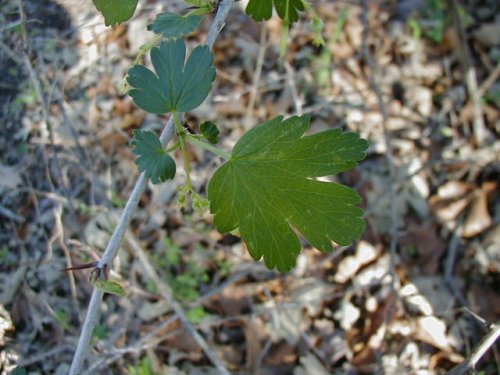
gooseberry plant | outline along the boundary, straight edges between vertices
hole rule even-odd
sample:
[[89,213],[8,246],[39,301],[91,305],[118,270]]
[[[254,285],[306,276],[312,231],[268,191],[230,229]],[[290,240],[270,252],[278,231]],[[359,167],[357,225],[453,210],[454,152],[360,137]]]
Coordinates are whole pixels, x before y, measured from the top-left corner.
[[[353,168],[363,157],[368,144],[356,134],[333,129],[312,135],[303,135],[308,130],[310,121],[308,116],[285,118],[280,116],[255,126],[238,141],[230,154],[216,147],[219,132],[215,124],[206,122],[200,125],[201,134],[192,134],[185,130],[179,114],[192,111],[206,99],[216,75],[216,70],[213,64],[213,54],[207,46],[196,46],[186,60],[186,46],[182,37],[194,31],[200,23],[202,14],[212,12],[218,4],[209,0],[185,0],[194,8],[184,16],[171,13],[159,14],[148,28],[163,37],[150,52],[154,72],[139,63],[129,69],[125,89],[138,107],[149,113],[162,115],[170,112],[175,122],[177,143],[166,150],[155,132],[141,130],[135,131],[132,143],[138,167],[155,184],[174,178],[176,171],[175,160],[168,154],[179,148],[183,155],[186,183],[179,191],[179,203],[184,208],[190,198],[195,209],[202,211],[209,207],[219,232],[231,232],[237,230],[255,261],[263,258],[267,268],[288,271],[293,267],[301,248],[297,232],[306,238],[313,246],[322,251],[331,251],[333,242],[346,246],[364,231],[363,212],[356,206],[361,199],[354,190],[336,183],[321,181],[314,178],[335,174]],[[208,199],[200,197],[193,187],[190,176],[190,160],[187,142],[209,150],[226,161],[214,174],[208,186]],[[273,7],[287,29],[299,19],[299,12],[312,8],[303,0],[249,0],[246,13],[258,22],[272,17]],[[118,13],[101,7],[108,24],[122,21],[129,17],[115,18]]]
[[[263,258],[266,267],[284,272],[292,269],[301,250],[300,235],[320,251],[332,251],[332,242],[345,246],[361,236],[364,230],[363,211],[357,206],[362,200],[356,191],[346,186],[318,178],[337,174],[353,168],[364,158],[368,143],[356,134],[336,128],[313,134],[306,134],[311,123],[308,116],[277,117],[256,125],[238,140],[230,153],[217,147],[219,131],[215,123],[207,122],[201,123],[199,135],[188,132],[183,123],[183,114],[196,108],[207,98],[216,76],[211,48],[234,0],[184,0],[189,6],[187,14],[162,13],[147,28],[158,35],[151,43],[144,46],[127,75],[122,88],[143,111],[159,115],[171,114],[169,122],[160,136],[151,131],[136,130],[131,144],[137,157],[136,162],[141,174],[101,260],[95,264],[94,291],[70,373],[78,373],[95,323],[98,306],[104,292],[119,294],[114,292],[115,284],[106,285],[106,266],[112,262],[139,198],[149,180],[155,184],[173,179],[176,174],[176,162],[170,155],[175,150],[181,150],[186,181],[178,193],[179,204],[185,208],[190,201],[194,209],[204,212],[208,209],[214,216],[214,223],[219,231],[237,233],[245,243],[251,256],[257,261]],[[245,12],[257,22],[270,19],[274,10],[281,19],[283,27],[281,49],[283,53],[289,29],[298,20],[301,12],[309,12],[312,16],[313,43],[321,43],[322,22],[306,0],[249,0]],[[207,150],[225,160],[209,181],[206,198],[200,196],[194,189],[190,175],[189,143]],[[138,0],[92,0],[103,15],[107,26],[112,26],[124,22],[133,16]],[[204,15],[216,14],[205,45],[196,47],[188,54],[183,37],[196,30]],[[142,56],[150,52],[153,71],[140,63]],[[175,133],[177,139],[171,147],[166,145]]]

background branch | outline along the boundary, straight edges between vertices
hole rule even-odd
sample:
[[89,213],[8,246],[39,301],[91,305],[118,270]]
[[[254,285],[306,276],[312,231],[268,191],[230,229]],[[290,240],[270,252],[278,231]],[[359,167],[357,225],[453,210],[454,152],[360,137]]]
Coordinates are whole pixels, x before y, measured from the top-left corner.
[[378,108],[382,116],[382,124],[384,137],[384,141],[386,149],[385,155],[389,172],[389,176],[391,182],[388,188],[388,192],[390,197],[390,216],[391,220],[390,239],[391,269],[391,274],[393,281],[392,285],[395,292],[400,288],[400,281],[396,271],[398,233],[397,226],[396,187],[399,183],[398,179],[398,175],[393,157],[394,153],[394,148],[391,134],[388,128],[387,124],[389,116],[383,93],[377,78],[378,70],[370,50],[369,41],[369,33],[370,29],[369,22],[369,7],[368,0],[363,0],[363,11],[361,14],[361,19],[363,26],[363,55],[366,61],[370,71],[368,81],[371,89],[376,96]]
[[490,330],[486,336],[485,336],[474,350],[467,360],[462,363],[451,370],[447,375],[462,375],[467,373],[470,371],[475,371],[476,366],[479,361],[484,355],[496,342],[500,336],[500,323],[495,323],[490,326]]
[[473,132],[476,143],[480,146],[484,144],[487,138],[488,134],[485,122],[483,116],[481,101],[481,96],[478,87],[476,71],[472,59],[470,50],[468,46],[468,42],[465,29],[459,13],[459,8],[456,0],[448,0],[448,4],[451,12],[453,22],[457,31],[459,38],[458,49],[460,53],[463,70],[464,74],[464,78],[473,112]]
[[214,352],[210,348],[203,338],[196,330],[188,319],[181,306],[174,298],[172,290],[168,284],[160,278],[151,264],[147,256],[139,244],[132,235],[127,234],[126,239],[134,254],[140,261],[150,279],[155,283],[161,295],[172,308],[183,325],[190,335],[203,350],[207,356],[220,372],[220,374],[229,375],[230,373],[225,367]]

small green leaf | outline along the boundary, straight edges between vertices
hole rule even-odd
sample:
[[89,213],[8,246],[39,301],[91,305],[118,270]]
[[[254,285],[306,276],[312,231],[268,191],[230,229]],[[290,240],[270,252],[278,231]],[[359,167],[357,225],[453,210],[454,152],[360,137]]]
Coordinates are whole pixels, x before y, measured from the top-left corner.
[[213,122],[208,121],[204,122],[200,125],[200,130],[202,134],[210,143],[215,144],[218,142],[219,131],[217,127]]
[[357,206],[362,201],[357,192],[345,186],[335,183],[320,181],[314,178],[340,173],[355,167],[358,161],[364,158],[368,143],[356,134],[333,129],[307,136],[302,136],[309,126],[309,117],[292,117],[284,121],[281,116],[264,123],[247,132],[234,146],[230,160],[216,171],[208,186],[208,196],[215,223],[220,232],[230,232],[238,227],[252,257],[258,261],[263,255],[266,266],[271,269],[275,267],[281,271],[287,271],[293,267],[301,247],[296,232],[301,233],[313,246],[322,251],[332,251],[332,241],[345,246],[361,235],[364,230],[363,211]]
[[202,306],[198,306],[191,309],[186,312],[186,316],[191,323],[194,324],[198,324],[202,322],[207,316],[209,316]]
[[257,22],[270,19],[272,15],[272,7],[273,3],[276,10],[281,19],[291,23],[298,21],[299,17],[298,12],[304,10],[304,0],[250,0],[246,8],[246,13]]
[[185,64],[186,47],[183,39],[175,41],[171,40],[163,42],[158,48],[153,48],[151,52],[151,59],[157,75],[142,65],[135,65],[129,70],[127,79],[133,89],[128,92],[137,105],[145,111],[156,114],[162,114],[173,111],[182,112],[187,112],[199,106],[207,96],[215,76],[215,69],[213,65],[213,55],[207,46],[199,46],[194,49]]
[[133,151],[138,157],[136,163],[141,171],[146,173],[147,176],[151,178],[151,181],[155,184],[163,182],[174,177],[176,172],[176,168],[175,161],[165,152],[157,135],[153,131],[137,130],[134,133],[134,138],[132,141]]
[[272,15],[272,0],[250,0],[246,8],[246,13],[251,17],[257,22],[264,20],[269,20]]
[[113,294],[122,297],[126,295],[126,292],[124,288],[118,281],[112,280],[104,280],[97,278],[92,279],[92,283],[96,288],[100,289],[106,293]]
[[189,34],[195,30],[201,22],[202,17],[197,15],[183,16],[173,13],[162,13],[157,16],[152,24],[148,25],[147,29],[158,34],[160,33],[167,38],[177,38],[185,36]]
[[103,15],[105,19],[105,26],[113,26],[121,23],[126,21],[131,18],[134,13],[137,6],[138,0],[93,0],[93,2],[96,7]]

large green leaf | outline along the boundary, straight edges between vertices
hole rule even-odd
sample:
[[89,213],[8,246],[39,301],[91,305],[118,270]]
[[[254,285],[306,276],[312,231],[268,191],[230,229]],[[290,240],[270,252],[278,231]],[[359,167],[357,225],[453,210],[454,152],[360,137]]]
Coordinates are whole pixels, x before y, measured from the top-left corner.
[[105,26],[112,26],[126,21],[131,18],[137,6],[138,0],[92,0],[97,9],[102,13],[105,19]]
[[134,148],[133,152],[138,156],[136,163],[141,171],[146,173],[147,177],[151,178],[151,181],[155,184],[163,182],[174,177],[176,172],[176,168],[175,161],[165,152],[157,135],[153,131],[137,130],[134,133],[134,138],[131,143]]
[[137,105],[144,110],[151,113],[162,114],[173,111],[182,112],[190,111],[200,105],[209,93],[212,83],[215,78],[215,69],[213,65],[213,55],[207,46],[199,46],[194,49],[185,64],[186,47],[183,39],[163,41],[160,46],[151,50],[151,59],[157,75],[142,65],[136,65],[129,70],[127,80],[133,88],[129,93]]
[[290,23],[298,21],[299,17],[298,12],[304,10],[304,5],[303,0],[249,0],[246,10],[246,13],[256,21],[269,20],[272,15],[272,5],[274,2],[274,6],[280,18]]
[[208,189],[211,211],[215,216],[215,224],[221,233],[238,229],[253,258],[258,261],[263,255],[266,266],[271,269],[275,267],[281,271],[287,271],[293,267],[301,247],[296,232],[301,233],[313,246],[322,251],[332,251],[332,241],[345,246],[364,232],[363,210],[355,206],[362,201],[356,191],[336,183],[319,181],[314,178],[335,174],[352,168],[364,157],[368,143],[356,134],[334,129],[307,136],[302,136],[309,126],[309,117],[292,117],[284,121],[281,115],[249,131],[234,146],[230,160],[218,169],[211,180]]
[[173,13],[162,13],[157,16],[152,24],[148,25],[147,29],[157,33],[161,33],[167,38],[176,38],[185,36],[192,32],[197,28],[201,21],[202,17],[198,15],[194,15],[184,16]]

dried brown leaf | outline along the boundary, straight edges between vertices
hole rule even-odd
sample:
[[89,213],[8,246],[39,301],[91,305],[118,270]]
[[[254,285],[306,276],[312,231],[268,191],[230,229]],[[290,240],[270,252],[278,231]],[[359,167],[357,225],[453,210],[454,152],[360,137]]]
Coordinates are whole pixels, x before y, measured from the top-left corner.
[[336,272],[333,278],[335,282],[341,283],[345,283],[355,275],[360,268],[369,263],[375,260],[379,252],[372,245],[365,241],[360,241],[356,249],[356,253],[352,256],[349,256],[343,259],[339,264]]
[[278,345],[271,349],[269,355],[265,359],[264,363],[268,365],[291,365],[296,363],[297,357],[296,346],[287,344],[286,341],[281,341]]
[[264,331],[264,327],[260,319],[256,318],[251,318],[247,320],[247,323],[243,327],[245,338],[246,360],[246,364],[249,369],[252,365],[256,363],[258,358],[262,351],[262,347],[260,339],[267,336]]
[[252,306],[252,294],[244,288],[236,286],[234,287],[226,287],[222,293],[208,300],[205,304],[206,307],[211,310],[215,310],[220,315],[226,315],[230,316],[239,315]]
[[410,223],[406,234],[400,238],[399,242],[401,246],[410,246],[417,249],[416,263],[421,266],[424,272],[428,274],[433,274],[437,272],[440,264],[440,259],[446,249],[446,245],[438,235],[435,226],[429,224],[421,225],[414,223]]
[[468,213],[464,224],[463,229],[462,235],[467,238],[475,236],[481,233],[492,225],[493,221],[488,211],[487,202],[487,197],[485,191],[482,189],[478,189],[474,194],[474,198],[471,204],[471,208]]
[[456,199],[462,197],[473,189],[473,185],[462,181],[449,181],[438,188],[437,195],[442,199]]
[[435,195],[430,198],[429,202],[432,209],[438,220],[442,223],[450,222],[456,219],[464,210],[470,202],[472,198],[470,195],[464,197],[456,200],[446,200],[442,199],[437,195]]

